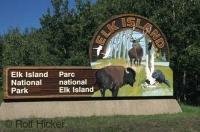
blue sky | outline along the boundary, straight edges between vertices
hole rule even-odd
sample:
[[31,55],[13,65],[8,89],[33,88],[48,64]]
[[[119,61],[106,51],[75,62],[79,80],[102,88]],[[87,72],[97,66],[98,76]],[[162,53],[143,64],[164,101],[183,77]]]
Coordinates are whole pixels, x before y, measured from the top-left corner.
[[[46,12],[49,7],[51,8],[51,0],[0,0],[0,34],[2,34],[4,33],[10,28],[18,27],[23,30],[26,28],[34,27],[36,28],[40,27],[40,25],[39,18]],[[70,8],[73,8],[75,5],[75,0],[69,0],[69,4]]]

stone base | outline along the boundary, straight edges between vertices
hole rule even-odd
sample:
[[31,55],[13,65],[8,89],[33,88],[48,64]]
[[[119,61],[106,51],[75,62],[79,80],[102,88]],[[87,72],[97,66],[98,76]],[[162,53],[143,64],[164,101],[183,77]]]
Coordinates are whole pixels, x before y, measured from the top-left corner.
[[0,107],[0,120],[10,120],[22,118],[46,118],[65,117],[69,117],[92,116],[101,116],[124,115],[151,115],[158,114],[177,113],[182,111],[179,105],[175,99],[148,99],[144,100],[113,100],[91,101],[62,101],[40,102],[17,102],[7,103],[3,102]]

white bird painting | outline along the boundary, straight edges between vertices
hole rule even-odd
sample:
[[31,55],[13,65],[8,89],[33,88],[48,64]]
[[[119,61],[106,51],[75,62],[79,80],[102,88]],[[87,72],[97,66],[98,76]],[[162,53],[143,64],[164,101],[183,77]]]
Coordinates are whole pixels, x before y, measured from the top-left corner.
[[92,48],[97,50],[97,56],[99,56],[101,51],[103,47],[104,46],[98,45],[100,46],[96,48]]

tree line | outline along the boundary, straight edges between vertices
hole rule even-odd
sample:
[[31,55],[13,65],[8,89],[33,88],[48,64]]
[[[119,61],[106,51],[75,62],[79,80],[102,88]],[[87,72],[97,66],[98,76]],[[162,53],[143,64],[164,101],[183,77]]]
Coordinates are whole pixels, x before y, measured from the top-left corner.
[[76,0],[76,6],[70,9],[68,0],[52,0],[51,3],[53,8],[50,8],[41,16],[40,21],[41,26],[39,29],[29,28],[22,32],[19,28],[10,29],[4,34],[0,36],[0,41],[1,45],[0,52],[2,53],[1,68],[5,66],[21,66],[25,65],[29,66],[34,65],[40,66],[55,65],[80,65],[89,66],[89,55],[88,50],[90,41],[98,26],[114,15],[117,15],[125,13],[134,13],[146,17],[158,25],[166,36],[169,44],[170,54],[170,66],[174,72],[174,81],[175,97],[180,101],[192,104],[200,104],[200,84],[199,80],[200,76],[200,22],[200,0],[143,0],[97,0],[93,2],[89,0]]

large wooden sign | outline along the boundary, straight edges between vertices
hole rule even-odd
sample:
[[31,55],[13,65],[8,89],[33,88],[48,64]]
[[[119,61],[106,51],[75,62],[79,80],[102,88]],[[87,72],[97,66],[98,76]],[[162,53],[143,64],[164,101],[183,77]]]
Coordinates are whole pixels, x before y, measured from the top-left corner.
[[158,26],[146,18],[138,15],[130,14],[123,14],[112,18],[99,27],[90,44],[89,53],[90,62],[91,66],[89,67],[31,67],[10,67],[4,68],[4,99],[10,100],[27,99],[52,99],[63,98],[74,99],[78,98],[80,99],[87,98],[91,99],[98,98],[105,99],[105,97],[112,97],[120,99],[126,97],[166,97],[173,96],[173,73],[169,66],[169,55],[168,44],[164,35]]

